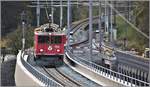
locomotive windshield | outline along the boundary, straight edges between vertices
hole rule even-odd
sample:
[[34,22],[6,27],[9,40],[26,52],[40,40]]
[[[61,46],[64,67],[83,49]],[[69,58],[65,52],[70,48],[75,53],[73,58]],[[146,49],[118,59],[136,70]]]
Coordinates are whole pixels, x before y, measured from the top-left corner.
[[38,43],[48,43],[49,39],[49,36],[38,36]]
[[42,43],[53,44],[61,44],[62,42],[62,36],[44,36],[40,35],[42,36],[38,36],[38,43]]
[[51,44],[58,44],[62,43],[62,37],[60,36],[51,36]]

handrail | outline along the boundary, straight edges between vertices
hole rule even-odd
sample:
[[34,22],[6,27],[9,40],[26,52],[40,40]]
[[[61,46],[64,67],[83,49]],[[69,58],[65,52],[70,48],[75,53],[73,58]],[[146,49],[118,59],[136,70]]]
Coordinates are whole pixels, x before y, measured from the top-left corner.
[[[59,87],[63,87],[63,86],[54,80],[49,78],[37,70],[22,58],[26,57],[25,56],[25,51],[21,50],[21,53],[20,58],[22,63],[26,69],[40,81],[46,86],[50,86]],[[89,18],[85,19],[79,22],[81,23],[86,22],[88,19]],[[96,19],[98,17],[95,17],[92,19]],[[78,24],[75,26],[74,27],[78,26]],[[75,29],[74,32],[76,31]]]
[[107,77],[107,78],[120,83],[123,84],[127,85],[128,86],[149,86],[150,84],[150,83],[146,82],[143,81],[129,76],[123,74],[118,72],[116,72],[110,69],[108,69],[102,66],[96,64],[90,61],[84,60],[83,58],[73,55],[67,47],[66,50],[69,55],[70,57],[71,55],[71,60],[72,60],[81,64],[94,72],[100,75]]
[[21,54],[21,58],[20,58],[22,63],[26,69],[40,81],[46,86],[59,87],[63,87],[63,86],[54,80],[50,78],[49,78],[42,73],[40,72],[27,62],[23,59],[25,56],[25,52],[22,51]]
[[[116,72],[110,69],[104,68],[106,67],[101,66],[89,61],[85,60],[82,58],[76,56],[72,54],[68,48],[66,48],[67,53],[68,53],[72,56],[71,59],[72,60],[75,62],[77,62],[87,67],[91,70],[100,75],[102,75],[108,77],[108,78],[116,81],[123,84],[124,83],[126,83],[127,86],[149,86],[150,84],[150,83],[137,79],[123,74],[118,72]],[[106,56],[102,55],[100,56],[104,57]],[[87,21],[85,20],[83,21],[81,22],[83,22]],[[75,43],[73,44],[77,44],[79,43]],[[69,56],[68,58],[70,58]]]

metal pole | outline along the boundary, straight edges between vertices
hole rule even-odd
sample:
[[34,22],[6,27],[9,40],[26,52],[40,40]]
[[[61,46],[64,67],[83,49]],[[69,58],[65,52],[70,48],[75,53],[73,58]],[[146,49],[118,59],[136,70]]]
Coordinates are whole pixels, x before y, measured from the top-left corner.
[[[113,40],[113,31],[112,18],[112,8],[110,6],[110,40],[111,44]],[[111,0],[110,3],[111,5]]]
[[26,49],[25,48],[25,30],[24,32],[25,26],[25,14],[24,10],[21,14],[22,26],[22,50]]
[[130,18],[131,17],[130,14],[131,2],[128,0],[128,20],[131,21]]
[[22,44],[23,47],[22,47],[24,51],[25,45],[25,37],[23,36],[25,36],[24,32],[25,26],[25,22],[23,20],[22,24],[23,34],[22,42],[23,46]]
[[107,32],[107,16],[106,18],[107,13],[106,0],[105,1],[105,7],[104,5],[105,9],[104,8],[105,12],[105,32]]
[[[108,26],[107,24],[108,32],[108,39],[111,43],[111,25],[110,27],[111,19],[111,7],[108,6],[107,8],[108,10],[107,9],[108,21]],[[110,3],[110,1],[109,1],[105,3]]]
[[[150,59],[149,61],[149,68],[148,79],[149,84],[150,82]],[[149,30],[149,39],[150,37],[150,28]],[[149,49],[150,47],[150,38],[149,40]],[[150,9],[150,1],[149,2],[149,9]],[[150,27],[150,22],[149,23],[149,29]],[[150,14],[150,11],[150,10],[149,11],[149,13]],[[149,15],[149,17],[150,18],[150,15]],[[150,56],[150,51],[149,54]],[[150,19],[149,18],[149,20],[150,21]],[[150,87],[150,84],[149,85]]]
[[62,4],[62,0],[60,0],[60,28],[62,28],[63,15],[63,9]]
[[40,11],[39,0],[37,0],[37,5],[36,9],[37,17],[37,26],[41,25],[40,24]]
[[[126,50],[127,44],[127,37],[128,33],[127,35],[128,29],[127,27],[125,30],[126,37],[125,35],[124,42],[124,50]],[[129,6],[128,2],[129,4],[129,0],[126,5],[128,6],[124,9],[128,11],[128,14],[125,14],[125,18],[129,21],[129,8],[128,10]],[[128,25],[127,22],[126,25]]]
[[67,12],[67,23],[68,27],[67,25],[68,28],[67,35],[69,39],[68,40],[68,42],[67,46],[69,47],[70,43],[70,40],[69,42],[70,38],[70,33],[71,29],[70,25],[71,21],[71,13],[70,15],[71,9],[70,0],[68,0],[67,9],[68,7]]
[[77,0],[77,8],[79,8],[79,0]]
[[77,0],[77,9],[78,19],[76,20],[80,20],[80,14],[81,16],[79,5],[79,0]]
[[101,11],[101,1],[99,1],[99,37],[100,41],[99,41],[100,53],[101,51],[102,39],[103,36],[102,35],[101,22],[101,16],[102,18]]
[[92,26],[92,22],[93,24],[92,19],[92,0],[89,0],[89,37],[90,49],[90,56],[88,57],[92,58],[92,33],[93,35],[92,31],[93,33],[92,29],[93,31]]
[[[108,39],[110,42],[110,8],[111,7],[107,6],[107,18],[108,26],[107,24],[108,34]],[[109,3],[110,1],[107,2],[106,0],[106,3]]]
[[[113,11],[114,15],[114,28],[116,28],[116,13],[117,12]],[[117,5],[116,7],[116,1],[114,1],[114,7],[116,10]]]
[[51,0],[51,11],[52,17],[51,15],[52,23],[54,23],[54,17],[53,19],[54,14],[53,1],[54,0]]

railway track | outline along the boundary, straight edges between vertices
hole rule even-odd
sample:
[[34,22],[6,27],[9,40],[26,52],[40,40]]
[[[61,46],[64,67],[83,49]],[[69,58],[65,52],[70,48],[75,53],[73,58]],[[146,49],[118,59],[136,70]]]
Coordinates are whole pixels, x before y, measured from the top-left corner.
[[47,68],[43,67],[44,71],[51,77],[56,81],[65,87],[79,87],[83,86],[76,81],[70,78],[64,74],[60,72],[57,68]]
[[[148,71],[148,65],[149,67],[148,63],[149,59],[143,58],[137,56],[137,57],[133,55],[128,55],[130,54],[123,53],[117,50],[116,51],[118,55],[121,55],[121,54],[125,55],[125,57],[119,56],[118,56],[118,60],[120,60],[124,59],[124,61],[122,62],[123,61],[118,61],[122,64],[123,62],[125,65],[133,65],[131,67],[137,68],[138,69],[147,73]],[[85,40],[80,42],[78,42],[74,43],[70,45],[70,46],[74,48],[75,47],[80,46],[81,48],[83,44],[84,47],[84,44],[88,43],[88,39]],[[88,21],[84,21],[82,22],[77,26],[74,27],[75,31],[74,29],[73,35],[82,25],[87,24],[88,24]],[[113,49],[110,47],[109,47],[109,48]],[[108,47],[107,45],[106,47]],[[97,50],[99,50],[98,48]],[[129,57],[131,58],[128,58]]]
[[[65,87],[77,87],[84,86],[82,85],[78,82],[74,80],[70,77],[69,77],[62,72],[59,71],[58,68],[47,68],[43,67],[43,70],[51,77],[56,81]],[[75,24],[72,25],[72,30],[74,34],[79,28],[83,26],[83,25],[88,23],[88,19],[87,21],[83,21],[79,23]],[[72,44],[71,46],[78,46],[83,45],[87,43],[88,43],[88,38],[87,40],[80,42]]]
[[[73,30],[70,30],[74,33],[73,34],[79,29],[81,29],[79,28],[85,25],[85,28],[88,24],[88,19],[89,18],[85,19],[81,21],[76,23],[77,24],[72,24],[71,29]],[[73,47],[79,46],[79,45],[88,43],[88,39],[85,40],[80,42],[77,42],[75,43],[69,45]],[[99,17],[99,16],[97,16],[92,18],[94,19],[92,20],[97,21]]]
[[[148,66],[148,61],[150,60],[148,58],[142,58],[137,56],[137,57],[133,55],[127,54],[125,52],[123,53],[123,52],[121,52],[119,50],[115,49],[117,53],[120,53],[129,56],[129,57],[132,57],[132,59],[129,59],[129,58],[125,59],[125,61],[128,61],[134,64],[134,63],[138,65],[141,65],[143,63],[144,65],[143,66],[145,65]],[[81,21],[80,23],[78,23],[72,27],[74,31],[73,33],[75,33],[82,25],[88,24],[88,19]],[[88,39],[85,40],[84,41],[76,42],[76,43],[71,44],[70,46],[73,47],[81,46],[87,43],[88,43]],[[110,49],[112,49],[111,47],[105,45],[103,45],[105,47]],[[93,20],[94,20],[99,17],[94,17]],[[98,51],[99,49],[97,49]],[[131,60],[131,61],[128,60]],[[75,30],[74,29],[75,29]],[[98,48],[98,47],[97,47]],[[140,63],[139,63],[140,62]]]

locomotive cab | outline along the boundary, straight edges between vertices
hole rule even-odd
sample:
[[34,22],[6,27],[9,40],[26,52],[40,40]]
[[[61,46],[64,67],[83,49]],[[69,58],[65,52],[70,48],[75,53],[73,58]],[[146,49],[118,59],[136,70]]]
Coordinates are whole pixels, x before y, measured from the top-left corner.
[[35,33],[34,40],[35,40],[34,43],[34,51],[35,57],[34,59],[35,61],[40,60],[48,62],[48,64],[52,64],[58,62],[63,61],[64,53],[64,46],[66,42],[66,35],[62,33],[58,32],[52,32],[53,30],[53,28],[49,27],[51,28],[46,27],[48,28],[43,28],[43,31],[35,31],[34,35]]
[[64,45],[66,41],[66,39],[64,35],[38,35],[34,38],[38,38],[37,39],[35,43],[36,55],[55,55],[59,54],[59,55],[64,53]]

